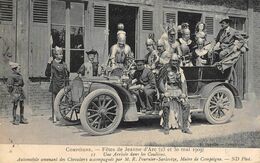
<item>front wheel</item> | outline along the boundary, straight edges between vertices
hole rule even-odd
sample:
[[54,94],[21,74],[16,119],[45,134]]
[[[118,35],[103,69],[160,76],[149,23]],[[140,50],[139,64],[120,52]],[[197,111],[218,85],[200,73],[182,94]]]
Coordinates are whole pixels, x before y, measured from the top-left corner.
[[70,87],[66,87],[62,89],[61,89],[57,95],[54,102],[54,109],[56,117],[63,123],[67,125],[75,125],[80,123],[79,116],[80,103],[73,102],[72,99],[72,94],[71,89]]
[[123,105],[121,100],[117,93],[113,91],[106,89],[97,89],[89,94],[84,100],[81,106],[80,111],[80,120],[82,125],[84,129],[92,135],[103,135],[112,133],[118,126],[121,121],[123,113]]
[[231,91],[227,88],[223,86],[218,86],[213,89],[206,102],[204,108],[204,112],[207,120],[212,124],[220,124],[228,122],[232,116],[234,111],[235,103],[234,97]]

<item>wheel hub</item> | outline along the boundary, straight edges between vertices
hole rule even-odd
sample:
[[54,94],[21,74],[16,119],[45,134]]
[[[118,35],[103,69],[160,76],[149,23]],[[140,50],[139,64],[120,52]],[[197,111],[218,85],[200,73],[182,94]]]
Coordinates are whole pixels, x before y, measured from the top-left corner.
[[222,107],[223,109],[224,105],[222,102],[218,102],[217,105],[217,107],[221,109]]
[[99,114],[102,115],[106,115],[106,108],[105,107],[101,107],[99,110]]

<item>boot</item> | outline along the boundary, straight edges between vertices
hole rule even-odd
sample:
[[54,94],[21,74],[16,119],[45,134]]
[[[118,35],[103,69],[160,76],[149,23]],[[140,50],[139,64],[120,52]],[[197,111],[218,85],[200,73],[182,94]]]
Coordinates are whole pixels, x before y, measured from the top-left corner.
[[20,104],[20,123],[23,124],[28,124],[28,122],[26,118],[24,118],[24,108],[23,101],[21,101]]
[[20,119],[16,116],[13,117],[13,123],[12,121],[13,125],[19,125],[19,120],[17,119]]
[[12,112],[13,116],[13,123],[12,121],[13,125],[19,125],[18,117],[19,118],[18,116],[17,118],[16,112],[17,108],[17,104],[15,102],[13,105],[13,114]]
[[165,135],[169,135],[169,108],[168,107],[164,107],[163,113],[163,117],[164,129],[164,133]]
[[187,103],[186,103],[182,105],[182,119],[183,117],[182,122],[182,131],[183,133],[192,134],[191,130],[189,128],[189,123],[190,109],[190,105]]
[[28,124],[28,122],[26,118],[25,119],[23,115],[21,115],[20,122],[22,124]]

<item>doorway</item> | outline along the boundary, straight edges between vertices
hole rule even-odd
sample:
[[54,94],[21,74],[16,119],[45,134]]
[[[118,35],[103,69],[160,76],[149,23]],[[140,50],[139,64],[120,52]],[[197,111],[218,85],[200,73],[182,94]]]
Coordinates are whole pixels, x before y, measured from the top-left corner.
[[178,25],[181,25],[183,23],[187,23],[189,24],[189,28],[191,33],[191,39],[194,40],[195,38],[195,31],[196,25],[200,20],[201,22],[202,14],[198,13],[184,12],[178,12]]
[[110,4],[109,7],[109,49],[110,51],[110,47],[116,43],[117,43],[117,33],[118,29],[117,26],[119,23],[123,23],[124,25],[124,30],[126,33],[127,38],[126,39],[126,44],[128,44],[131,48],[135,55],[135,49],[136,49],[135,45],[136,35],[136,23],[138,11],[138,7],[127,6],[117,5]]

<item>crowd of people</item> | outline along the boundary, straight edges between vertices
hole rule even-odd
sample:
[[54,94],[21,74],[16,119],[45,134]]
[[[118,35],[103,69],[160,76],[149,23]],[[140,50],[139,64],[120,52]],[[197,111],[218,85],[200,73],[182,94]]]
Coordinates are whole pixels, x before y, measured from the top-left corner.
[[[223,19],[220,23],[222,28],[218,34],[215,41],[209,42],[207,39],[206,25],[202,22],[197,23],[195,33],[195,40],[191,40],[191,34],[188,23],[183,23],[176,27],[172,19],[164,26],[164,30],[160,38],[156,41],[153,34],[150,33],[145,43],[148,53],[142,58],[133,59],[135,58],[130,46],[126,44],[126,33],[124,30],[124,25],[120,23],[118,26],[117,38],[118,42],[111,47],[107,64],[107,67],[111,68],[111,74],[118,76],[122,76],[124,71],[129,71],[129,81],[126,88],[133,94],[137,101],[137,105],[141,112],[148,114],[158,114],[158,110],[154,110],[153,105],[156,97],[162,99],[161,109],[159,113],[161,116],[161,124],[164,129],[165,134],[169,134],[169,129],[181,128],[182,132],[190,134],[192,133],[189,127],[191,122],[190,113],[190,106],[188,99],[187,86],[185,76],[181,67],[193,66],[218,65],[232,54],[237,54],[242,51],[246,50],[244,38],[234,29],[230,27],[231,19]],[[53,56],[49,60],[46,68],[45,75],[52,78],[49,91],[52,92],[54,100],[59,91],[66,85],[69,77],[69,72],[66,64],[63,60],[63,49],[55,46]],[[22,89],[23,85],[23,81],[19,69],[19,65],[15,63],[11,65],[13,73],[8,79],[7,84],[10,92],[13,98],[13,124],[17,125],[16,110],[18,103],[20,104],[20,110],[21,114],[20,123],[28,123],[23,116],[23,108],[24,94]],[[94,59],[96,51],[88,52],[88,57],[89,61],[83,64],[77,73],[88,76],[99,76],[98,66],[94,65]],[[119,69],[123,71],[115,71]]]

